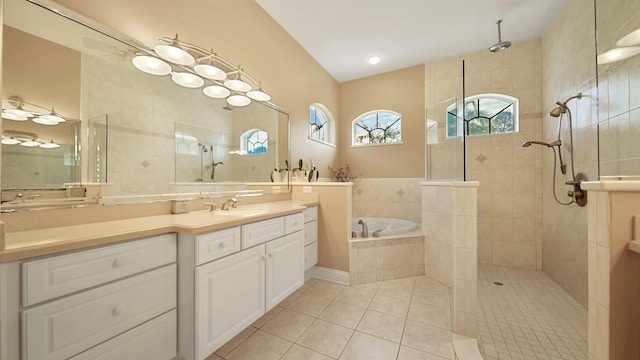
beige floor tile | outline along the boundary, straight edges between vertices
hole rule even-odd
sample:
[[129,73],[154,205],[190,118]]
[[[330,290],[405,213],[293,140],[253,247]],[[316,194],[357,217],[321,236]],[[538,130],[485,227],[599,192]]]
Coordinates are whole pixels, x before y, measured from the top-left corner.
[[412,295],[413,291],[413,286],[409,286],[401,283],[397,283],[393,282],[395,280],[387,280],[382,283],[376,294],[376,296],[396,297],[405,299],[409,299]]
[[303,294],[290,304],[286,307],[291,310],[292,310],[311,316],[316,317],[320,315],[331,302],[332,300],[326,297],[316,296],[309,294]]
[[415,285],[416,280],[416,276],[410,276],[406,277],[390,280],[385,281],[385,283],[392,284],[394,284],[406,286],[413,288]]
[[213,353],[221,357],[225,357],[232,351],[258,330],[254,326],[249,326],[233,338],[219,348]]
[[404,346],[400,346],[400,349],[397,360],[445,360],[446,358],[441,357],[421,351]]
[[294,344],[284,357],[283,356],[282,360],[332,360],[332,358],[306,348],[296,344]]
[[305,347],[315,351],[334,358],[338,358],[347,344],[354,331],[350,329],[337,325],[326,322],[322,320],[316,320],[298,340],[297,343]]
[[410,306],[407,319],[410,321],[418,322],[434,326],[448,330],[452,330],[451,321],[451,314],[448,308],[441,307],[427,304],[422,304],[414,301]]
[[351,338],[348,344],[339,359],[342,360],[396,360],[398,352],[399,344],[356,331]]
[[385,314],[371,310],[367,310],[356,330],[388,340],[399,343],[402,337],[405,323],[405,319],[391,315]]
[[272,335],[261,330],[258,330],[244,342],[234,350],[227,356],[225,358],[229,360],[278,360],[286,353],[293,344],[292,343],[274,335]]
[[303,295],[304,291],[300,291],[300,288],[293,293],[289,296],[276,305],[280,307],[285,307],[285,308],[295,301],[298,298],[302,295]]
[[336,301],[334,301],[320,314],[319,318],[328,322],[346,327],[351,329],[355,329],[367,309],[360,307],[351,305]]
[[335,299],[339,294],[346,286],[342,285],[325,281],[316,281],[309,289],[305,294],[309,294],[317,296],[327,297],[333,299]]
[[267,332],[281,337],[293,342],[295,342],[315,320],[313,317],[286,309],[284,309],[263,326],[262,329]]
[[452,359],[453,353],[453,349],[451,337],[451,331],[432,326],[411,321],[407,321],[401,344],[433,354],[443,357],[447,359]]
[[369,309],[380,312],[404,318],[406,317],[408,312],[410,301],[408,298],[397,297],[393,296],[376,295],[369,306]]
[[258,328],[260,328],[270,320],[284,309],[283,307],[277,306],[273,308],[260,318],[254,322],[251,326]]
[[368,307],[371,301],[375,295],[381,283],[382,282],[374,282],[370,283],[346,287],[335,299],[335,300],[352,305],[362,307]]
[[425,288],[437,290],[441,290],[443,291],[448,289],[449,288],[445,285],[430,277],[426,275],[421,275],[416,277],[415,288]]
[[412,302],[417,302],[447,308],[451,308],[450,296],[448,288],[443,289],[439,289],[421,288],[416,287],[411,298]]

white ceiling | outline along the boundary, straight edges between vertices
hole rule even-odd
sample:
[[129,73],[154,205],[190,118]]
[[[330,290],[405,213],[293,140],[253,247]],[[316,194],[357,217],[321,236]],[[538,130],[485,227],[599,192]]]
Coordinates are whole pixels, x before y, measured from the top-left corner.
[[[488,49],[498,40],[496,20],[502,19],[502,39],[517,43],[539,38],[561,8],[566,0],[255,0],[273,18],[322,66],[339,82],[343,82]],[[383,58],[381,63],[374,66],[367,63],[367,57],[372,54],[380,54]]]

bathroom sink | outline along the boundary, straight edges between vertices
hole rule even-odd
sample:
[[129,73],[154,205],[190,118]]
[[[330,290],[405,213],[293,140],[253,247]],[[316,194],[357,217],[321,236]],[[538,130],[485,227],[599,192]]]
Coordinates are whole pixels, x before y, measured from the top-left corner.
[[215,215],[226,216],[247,217],[259,215],[269,212],[265,209],[241,209],[233,208],[235,209],[225,210],[219,210],[215,211]]

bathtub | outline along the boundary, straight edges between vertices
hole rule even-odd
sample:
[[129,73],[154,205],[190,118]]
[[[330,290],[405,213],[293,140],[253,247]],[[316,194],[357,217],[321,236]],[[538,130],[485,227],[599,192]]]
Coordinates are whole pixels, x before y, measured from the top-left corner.
[[367,225],[369,234],[369,238],[372,238],[375,231],[380,230],[379,235],[381,237],[414,232],[418,227],[418,225],[412,221],[394,218],[366,217],[353,217],[352,220],[351,227],[352,231],[356,233],[357,238],[362,238],[362,225],[358,224],[359,220],[363,220]]

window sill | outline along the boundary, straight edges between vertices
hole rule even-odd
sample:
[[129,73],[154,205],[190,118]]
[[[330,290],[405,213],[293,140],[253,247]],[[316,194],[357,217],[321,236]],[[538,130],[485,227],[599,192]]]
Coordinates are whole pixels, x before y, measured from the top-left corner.
[[307,137],[308,139],[309,140],[325,145],[336,148],[335,147],[337,146],[335,144],[323,141],[309,137]]
[[370,144],[355,145],[353,144],[352,143],[351,148],[356,148],[371,147],[384,146],[397,145],[401,145],[404,143],[401,141],[399,142],[388,143]]

